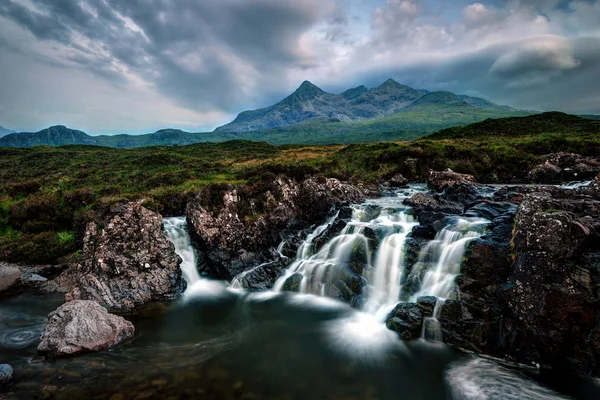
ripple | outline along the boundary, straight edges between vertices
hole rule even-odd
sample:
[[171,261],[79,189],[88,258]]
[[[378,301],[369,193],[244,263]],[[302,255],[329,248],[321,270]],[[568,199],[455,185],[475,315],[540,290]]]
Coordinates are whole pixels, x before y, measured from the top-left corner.
[[19,349],[27,347],[38,341],[43,330],[44,326],[40,325],[41,326],[36,326],[14,329],[6,330],[0,334],[0,346],[9,349]]

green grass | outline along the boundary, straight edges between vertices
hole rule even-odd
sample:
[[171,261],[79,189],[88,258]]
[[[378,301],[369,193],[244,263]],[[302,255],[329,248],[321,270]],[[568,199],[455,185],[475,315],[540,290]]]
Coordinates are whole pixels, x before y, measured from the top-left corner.
[[373,185],[398,173],[411,180],[423,180],[428,170],[451,168],[458,172],[474,174],[481,182],[521,183],[531,167],[540,162],[539,156],[556,151],[577,152],[584,155],[600,155],[600,138],[597,121],[558,114],[544,114],[540,116],[489,121],[444,131],[411,142],[392,142],[358,143],[346,145],[274,145],[264,142],[234,140],[221,143],[201,143],[185,146],[164,146],[128,149],[78,145],[58,147],[0,148],[0,259],[18,262],[51,263],[81,248],[85,225],[90,221],[102,217],[109,206],[115,202],[145,198],[147,207],[166,216],[183,215],[186,204],[195,192],[209,188],[207,200],[218,203],[223,185],[238,184],[243,188],[263,186],[280,175],[300,180],[308,176],[320,175]]

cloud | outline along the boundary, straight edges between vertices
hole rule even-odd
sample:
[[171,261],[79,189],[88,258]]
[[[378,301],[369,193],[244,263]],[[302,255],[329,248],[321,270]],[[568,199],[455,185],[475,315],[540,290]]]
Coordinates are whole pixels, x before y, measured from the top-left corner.
[[[306,78],[330,90],[341,90],[359,84],[376,85],[390,76],[414,86],[476,94],[523,108],[560,109],[573,112],[600,112],[594,81],[600,68],[600,0],[512,0],[502,1],[388,0],[375,3],[363,0],[156,0],[151,2],[144,0],[0,0],[0,58],[4,59],[0,85],[0,104],[0,121],[3,125],[24,126],[30,121],[44,122],[52,115],[82,122],[94,132],[114,131],[116,123],[107,125],[106,116],[117,115],[123,130],[149,129],[162,121],[177,121],[181,127],[211,127],[225,121],[243,109],[263,107],[288,93]],[[54,93],[36,93],[36,85],[44,90],[63,91],[77,99],[57,103]],[[27,119],[16,112],[15,105],[30,106]],[[115,104],[128,110],[128,115],[115,108]],[[108,93],[121,99],[111,102]]]

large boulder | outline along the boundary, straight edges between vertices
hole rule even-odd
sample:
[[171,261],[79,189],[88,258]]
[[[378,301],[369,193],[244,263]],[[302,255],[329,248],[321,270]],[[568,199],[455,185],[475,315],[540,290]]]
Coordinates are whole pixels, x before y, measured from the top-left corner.
[[83,352],[106,350],[133,336],[134,332],[134,327],[132,323],[119,316],[109,314],[106,309],[93,301],[76,300],[66,303],[48,315],[48,322],[41,336],[38,351],[43,354],[53,356],[65,356]]
[[231,286],[234,288],[240,288],[248,290],[266,290],[272,288],[275,283],[285,270],[290,261],[289,259],[282,257],[278,259],[261,264],[251,269],[245,271],[235,276],[232,280]]
[[0,296],[7,294],[11,290],[18,286],[21,281],[21,277],[22,277],[20,269],[15,266],[8,264],[4,263],[0,263]]
[[417,303],[398,303],[386,318],[386,326],[397,333],[404,340],[416,339],[420,337],[423,323],[423,316],[421,308]]
[[181,259],[175,252],[174,246],[162,229],[162,216],[142,207],[142,201],[111,206],[110,214],[100,223],[90,222],[85,230],[83,253],[83,262],[72,267],[57,278],[58,289],[67,290],[66,300],[94,300],[112,310],[129,311],[135,307],[153,300],[169,300],[177,298],[185,288],[185,284],[180,267]]
[[204,256],[200,267],[203,273],[217,278],[229,280],[246,270],[272,260],[270,249],[276,247],[283,240],[308,227],[323,223],[334,210],[350,202],[357,202],[374,193],[370,190],[331,179],[322,178],[318,179],[310,178],[301,182],[273,177],[244,186],[223,185],[210,187],[198,193],[187,205],[186,214],[193,236]]
[[449,169],[442,171],[430,171],[427,177],[427,186],[436,191],[441,192],[451,187],[460,186],[464,186],[471,187],[477,185],[477,181],[472,175],[457,173]]
[[389,181],[389,186],[394,187],[407,187],[409,182],[402,174],[395,174]]

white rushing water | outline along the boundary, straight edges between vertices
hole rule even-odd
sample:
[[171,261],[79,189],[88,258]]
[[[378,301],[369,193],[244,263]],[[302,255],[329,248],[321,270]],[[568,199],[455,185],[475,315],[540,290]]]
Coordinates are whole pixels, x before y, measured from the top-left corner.
[[414,268],[427,268],[422,280],[420,290],[411,297],[413,301],[422,296],[434,296],[440,299],[447,299],[454,288],[454,280],[459,273],[463,256],[469,242],[483,235],[482,228],[490,222],[480,218],[457,218],[436,234],[436,237],[421,250],[418,260]]
[[164,230],[175,247],[175,252],[182,258],[181,269],[188,288],[190,288],[201,279],[197,270],[196,254],[191,241],[187,226],[186,218],[183,216],[181,217],[175,217],[165,218],[163,221]]
[[[437,319],[444,301],[453,292],[455,278],[460,272],[460,266],[467,244],[483,234],[483,227],[490,222],[484,219],[463,217],[449,218],[446,226],[428,243],[423,247],[412,270],[420,279],[420,284],[415,293],[402,293],[402,284],[409,266],[405,265],[406,240],[413,228],[418,225],[409,208],[403,205],[403,200],[424,188],[403,191],[398,196],[371,200],[363,204],[354,206],[352,218],[341,232],[317,249],[314,242],[334,223],[335,217],[315,229],[298,249],[296,258],[287,271],[276,283],[274,291],[282,291],[287,280],[295,274],[300,274],[298,292],[327,296],[327,288],[339,275],[339,271],[348,267],[350,261],[355,269],[357,257],[364,266],[362,273],[367,283],[363,311],[382,322],[391,310],[404,297],[414,301],[421,296],[434,296],[439,299],[433,316],[426,319],[423,331],[431,332],[425,337],[439,340],[439,324]],[[373,235],[377,236],[378,245],[372,249]]]

